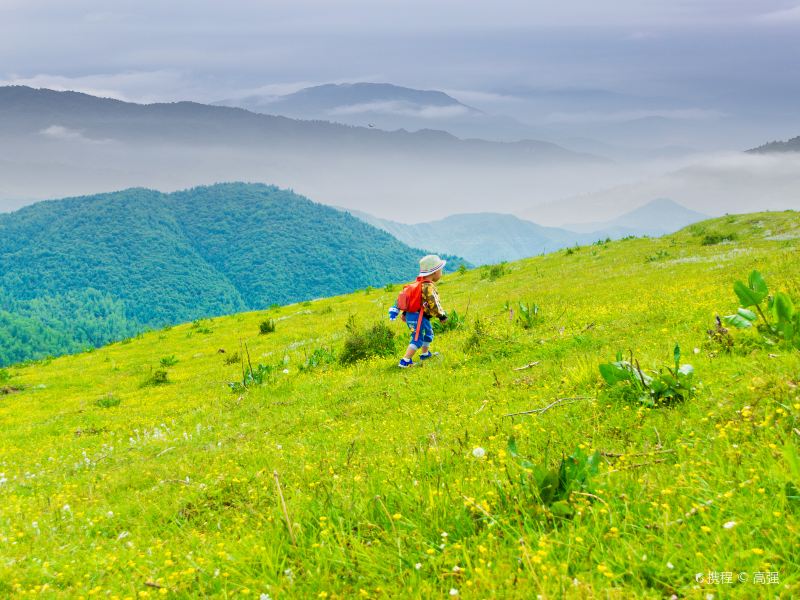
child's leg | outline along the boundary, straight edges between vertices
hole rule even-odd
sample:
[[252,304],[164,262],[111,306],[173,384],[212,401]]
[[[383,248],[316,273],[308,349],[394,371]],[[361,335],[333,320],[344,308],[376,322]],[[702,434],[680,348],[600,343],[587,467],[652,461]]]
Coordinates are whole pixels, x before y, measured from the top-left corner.
[[417,350],[417,347],[412,344],[411,343],[408,347],[404,357],[405,360],[411,360],[415,354]]
[[427,354],[429,351],[429,345],[425,345],[421,347],[422,353],[423,354]]
[[416,336],[417,323],[416,314],[406,314],[406,323],[411,333],[411,339],[404,356],[404,360],[410,361],[416,353],[418,349],[417,345],[419,341]]

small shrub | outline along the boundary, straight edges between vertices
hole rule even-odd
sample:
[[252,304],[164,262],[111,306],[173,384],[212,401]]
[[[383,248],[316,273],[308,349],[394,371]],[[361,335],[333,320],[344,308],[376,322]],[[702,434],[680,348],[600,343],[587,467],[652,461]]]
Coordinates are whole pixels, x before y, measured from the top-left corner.
[[271,365],[257,364],[254,369],[250,364],[244,370],[242,380],[234,382],[229,382],[228,385],[232,392],[237,393],[242,393],[250,387],[254,385],[261,385],[271,380],[277,368]]
[[463,264],[460,264],[457,270],[457,272],[458,274],[463,276],[467,272],[467,268],[465,264],[461,263]]
[[569,247],[565,249],[565,254],[566,256],[570,256],[576,253],[579,247],[575,246],[576,247]]
[[646,258],[646,262],[650,263],[659,261],[660,260],[668,258],[671,255],[665,250],[662,249],[647,257]]
[[791,478],[786,481],[784,488],[788,507],[793,510],[800,510],[800,454],[795,446],[787,439],[784,449],[784,459],[788,466],[786,473],[787,477]]
[[169,383],[168,372],[162,369],[158,369],[153,372],[150,377],[147,378],[143,384],[143,386],[155,386],[164,385]]
[[[742,329],[756,328],[764,337],[767,343],[774,345],[781,345],[787,348],[800,349],[800,309],[787,293],[780,291],[770,296],[768,285],[758,271],[752,271],[746,284],[741,281],[736,281],[733,288],[740,302],[740,307],[735,314],[723,317],[722,321],[726,324]],[[766,306],[762,306],[766,301]]]
[[334,352],[331,348],[320,347],[315,349],[306,359],[303,365],[299,366],[301,371],[309,371],[321,367],[332,364],[337,360]]
[[333,313],[333,307],[329,304],[319,311],[319,314],[324,315],[328,315]]
[[241,359],[239,352],[235,352],[229,355],[224,358],[224,365],[230,365],[239,364]]
[[726,353],[731,353],[735,345],[735,341],[729,330],[722,324],[721,318],[717,315],[716,320],[716,326],[712,329],[707,330],[709,341],[714,348]]
[[688,364],[680,365],[681,353],[680,346],[676,344],[673,352],[674,362],[674,368],[670,367],[646,374],[641,368],[638,361],[634,359],[632,353],[629,361],[624,361],[620,352],[615,362],[601,364],[599,368],[601,376],[609,387],[620,389],[624,398],[629,399],[634,399],[646,406],[651,407],[670,404],[689,399],[694,391],[693,383],[694,371],[693,367]]
[[203,334],[209,334],[213,332],[208,326],[204,325],[203,320],[195,320],[192,324],[191,328],[198,333]]
[[275,332],[276,327],[275,322],[272,318],[264,320],[260,323],[259,328],[259,334],[263,335]]
[[8,381],[11,379],[11,375],[9,371],[5,369],[0,369],[0,383],[3,383]]
[[436,320],[432,323],[432,327],[435,333],[444,333],[458,329],[465,325],[465,318],[454,309],[448,315],[448,319],[443,322]]
[[485,321],[478,315],[473,324],[473,331],[467,339],[464,348],[467,352],[478,348],[481,344],[487,331],[487,327]]
[[531,329],[541,322],[542,318],[540,312],[540,308],[535,302],[525,303],[520,301],[518,304],[517,323],[524,329]]
[[390,293],[394,291],[396,289],[395,288],[394,284],[390,284],[392,283],[385,285],[383,289],[384,289],[385,292]]
[[95,405],[102,408],[110,408],[118,406],[121,404],[121,400],[112,394],[108,394],[100,398],[95,401]]
[[703,237],[701,241],[701,245],[705,246],[716,245],[725,242],[731,241],[735,241],[737,237],[735,233],[722,234],[720,233],[708,233]]
[[353,317],[351,316],[346,326],[347,334],[342,351],[339,357],[339,362],[344,365],[351,364],[375,356],[388,356],[396,352],[395,333],[386,323],[379,322],[367,328],[362,329],[357,326]]
[[367,286],[364,290],[365,295],[369,295],[373,292],[375,288],[372,286]]
[[519,478],[512,479],[521,494],[529,500],[524,504],[536,503],[546,508],[545,517],[567,519],[575,514],[574,495],[593,496],[592,478],[598,474],[602,456],[597,452],[587,454],[577,447],[568,457],[563,457],[557,468],[550,468],[545,464],[535,464],[519,455],[515,439],[511,436],[508,441],[508,452],[521,468]]
[[507,273],[506,262],[502,262],[494,265],[488,265],[481,268],[480,275],[480,279],[483,280],[487,279],[490,281],[494,281],[505,275]]
[[179,362],[173,353],[173,355],[162,357],[160,360],[160,365],[163,367],[170,367],[175,365]]

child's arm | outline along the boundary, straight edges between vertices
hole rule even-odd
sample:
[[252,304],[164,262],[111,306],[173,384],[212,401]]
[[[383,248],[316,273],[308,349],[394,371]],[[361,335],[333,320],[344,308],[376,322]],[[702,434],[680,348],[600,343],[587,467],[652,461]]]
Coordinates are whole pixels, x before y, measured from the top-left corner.
[[443,308],[437,291],[435,286],[431,282],[430,284],[423,286],[423,300],[425,308],[425,312],[432,318],[435,317],[442,321],[447,320],[447,315]]
[[390,320],[394,321],[400,313],[400,312],[395,303],[391,307],[388,312]]

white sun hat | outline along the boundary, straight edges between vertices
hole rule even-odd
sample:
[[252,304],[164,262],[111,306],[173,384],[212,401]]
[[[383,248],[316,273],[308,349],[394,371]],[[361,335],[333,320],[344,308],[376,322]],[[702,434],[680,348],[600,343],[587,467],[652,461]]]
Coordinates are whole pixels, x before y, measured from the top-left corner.
[[420,271],[419,276],[424,277],[432,274],[444,268],[447,262],[437,255],[427,255],[419,261],[420,265]]

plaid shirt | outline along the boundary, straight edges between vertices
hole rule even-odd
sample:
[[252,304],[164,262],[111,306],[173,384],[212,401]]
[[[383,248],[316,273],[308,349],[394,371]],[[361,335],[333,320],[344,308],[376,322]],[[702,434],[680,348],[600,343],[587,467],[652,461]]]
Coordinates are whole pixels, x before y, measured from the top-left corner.
[[435,284],[429,281],[423,281],[421,293],[425,317],[432,318],[437,318],[446,317],[446,313],[442,307],[441,303]]

